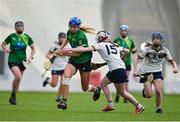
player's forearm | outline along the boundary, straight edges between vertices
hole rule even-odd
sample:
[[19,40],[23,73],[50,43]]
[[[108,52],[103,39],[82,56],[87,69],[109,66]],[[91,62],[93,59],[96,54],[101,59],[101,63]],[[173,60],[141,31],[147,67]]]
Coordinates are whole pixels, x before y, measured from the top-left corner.
[[176,62],[173,60],[169,62],[172,64],[170,65],[172,65],[174,70],[177,70],[178,69],[177,66]]
[[79,52],[70,52],[62,54],[59,56],[80,56],[81,53]]
[[138,71],[137,70],[139,58],[138,58],[136,54],[136,58],[135,56],[133,64],[134,66],[134,72]]
[[64,40],[61,46],[60,45],[60,49],[64,48],[68,43],[68,40]]
[[32,45],[31,48],[31,52],[29,58],[32,59],[33,59],[34,55],[35,55],[36,49],[34,45]]
[[46,58],[50,59],[55,55],[49,51],[46,55]]
[[132,56],[133,66],[137,65],[136,66],[137,68],[138,60],[139,60],[137,56],[137,53],[134,53]]
[[71,51],[74,52],[89,52],[94,50],[94,48],[92,47],[79,47],[75,48],[72,48]]
[[1,45],[2,49],[7,53],[11,52],[10,51],[10,49],[8,48],[6,43],[4,41]]

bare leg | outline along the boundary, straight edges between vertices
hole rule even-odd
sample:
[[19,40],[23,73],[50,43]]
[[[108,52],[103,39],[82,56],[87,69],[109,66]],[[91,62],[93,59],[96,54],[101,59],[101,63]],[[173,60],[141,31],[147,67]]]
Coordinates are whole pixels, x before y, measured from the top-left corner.
[[69,83],[72,76],[76,73],[76,69],[73,65],[68,63],[65,68],[64,75],[64,79],[63,79],[61,87],[63,99],[62,98],[62,102],[60,102],[57,106],[58,108],[63,109],[67,109],[67,100],[69,93]]
[[82,88],[84,92],[88,91],[91,92],[95,92],[96,90],[96,86],[92,85],[94,84],[89,84],[90,74],[90,72],[84,72],[80,71],[81,81]]
[[57,86],[57,83],[59,79],[59,75],[55,74],[57,75],[52,75],[52,78],[50,82],[49,83],[50,86],[55,87]]
[[62,89],[63,93],[62,93],[64,98],[68,98],[69,92],[69,82],[72,76],[76,73],[76,69],[73,65],[68,63],[65,68],[64,75],[64,80],[62,82]]
[[62,96],[62,91],[63,93],[62,89],[62,85],[63,77],[64,77],[63,74],[61,75],[60,76],[60,85],[58,91],[57,96]]
[[105,76],[102,80],[100,84],[103,91],[106,97],[107,101],[112,101],[112,96],[109,88],[108,85],[109,84],[112,82]]
[[119,83],[117,84],[118,83],[114,84],[120,95],[122,96],[127,100],[134,105],[136,109],[135,108],[135,112],[139,114],[140,113],[144,110],[143,104],[142,106],[138,101],[137,101],[135,97],[125,90],[125,83]]
[[149,82],[145,82],[144,85],[144,94],[147,98],[151,98],[152,96],[152,84]]
[[162,109],[161,112],[158,112],[158,109],[161,109],[162,97],[162,90],[163,84],[161,79],[158,79],[154,80],[153,84],[154,84],[156,95],[156,112],[158,113],[162,113]]
[[9,100],[9,101],[12,105],[16,105],[16,94],[18,91],[20,83],[21,80],[23,75],[23,71],[19,71],[21,70],[16,66],[15,66],[11,68],[11,70],[14,76],[14,79],[12,85],[12,91],[11,96]]

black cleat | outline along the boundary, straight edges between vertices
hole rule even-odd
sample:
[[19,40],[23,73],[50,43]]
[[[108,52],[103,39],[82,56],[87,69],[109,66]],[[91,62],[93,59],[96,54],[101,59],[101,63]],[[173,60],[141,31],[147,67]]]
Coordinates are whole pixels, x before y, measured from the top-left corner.
[[115,99],[115,103],[118,103],[120,99],[120,97],[117,93]]
[[60,109],[65,110],[67,109],[67,104],[66,103],[62,101],[63,102],[61,102],[56,106]]
[[95,92],[94,91],[93,100],[96,101],[100,98],[100,96],[101,88],[99,87],[98,86]]
[[156,110],[156,113],[163,113],[162,109],[160,108]]
[[47,85],[50,78],[48,77],[44,80],[43,84],[43,88],[44,87]]
[[16,101],[16,97],[12,97],[12,95],[9,100],[9,103],[12,105],[17,105]]
[[143,98],[146,98],[146,96],[144,92],[144,88],[142,91],[142,94]]

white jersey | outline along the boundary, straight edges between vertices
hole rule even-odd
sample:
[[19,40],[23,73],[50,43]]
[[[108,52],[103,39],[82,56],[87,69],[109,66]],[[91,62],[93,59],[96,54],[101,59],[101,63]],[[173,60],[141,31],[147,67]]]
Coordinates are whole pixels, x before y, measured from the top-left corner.
[[[54,61],[52,65],[52,70],[64,70],[69,58],[68,56],[57,56]],[[56,49],[60,48],[60,45],[56,42],[50,47],[49,51],[52,52],[54,52]],[[70,48],[69,44],[65,47]]]
[[99,43],[95,46],[93,47],[97,50],[95,51],[98,51],[102,58],[106,61],[110,71],[112,71],[116,69],[121,68],[126,69],[125,66],[125,65],[122,59],[120,58],[121,56],[120,52],[123,51],[123,47],[120,47],[116,46],[113,44],[109,42],[101,42]]
[[162,71],[162,63],[166,60],[171,61],[169,60],[173,60],[169,51],[167,48],[162,46],[162,48],[158,51],[155,50],[151,47],[153,46],[149,46],[147,47],[140,53],[138,55],[139,58],[143,59],[139,69],[140,74],[148,73],[153,72],[158,72]]

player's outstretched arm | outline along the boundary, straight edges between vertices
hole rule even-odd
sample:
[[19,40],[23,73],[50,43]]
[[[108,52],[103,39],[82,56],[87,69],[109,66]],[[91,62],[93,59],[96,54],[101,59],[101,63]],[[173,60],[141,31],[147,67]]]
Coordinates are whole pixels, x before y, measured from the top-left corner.
[[94,51],[96,49],[93,47],[84,47],[80,46],[82,47],[72,48],[71,47],[70,51],[75,52],[87,52]]
[[134,60],[134,72],[133,73],[134,77],[137,77],[138,75],[138,69],[137,71],[138,63],[139,59],[137,55],[136,56]]
[[82,53],[80,52],[88,52],[93,51],[96,49],[93,47],[85,47],[79,46],[81,47],[73,48],[66,48],[56,51],[56,54],[62,56],[78,56]]
[[68,43],[68,41],[69,40],[65,39],[60,47],[60,49],[64,48]]

